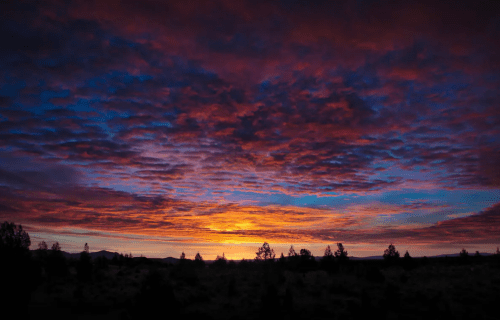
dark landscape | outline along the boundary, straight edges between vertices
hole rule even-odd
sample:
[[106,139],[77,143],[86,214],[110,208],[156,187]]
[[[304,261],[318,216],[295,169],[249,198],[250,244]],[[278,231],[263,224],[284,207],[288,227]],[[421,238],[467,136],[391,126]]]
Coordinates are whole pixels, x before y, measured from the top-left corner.
[[50,320],[167,319],[196,320],[277,319],[500,320],[500,1],[488,0],[69,0],[0,0],[0,262],[1,320],[22,319]]
[[17,319],[135,319],[154,318],[221,319],[363,319],[374,317],[381,319],[498,319],[499,313],[497,304],[500,287],[500,252],[470,254],[465,250],[449,256],[412,258],[408,252],[401,256],[394,245],[389,245],[379,258],[357,259],[350,257],[343,245],[339,243],[336,250],[326,247],[324,257],[315,257],[305,248],[295,251],[292,245],[289,252],[277,258],[269,243],[256,249],[256,257],[252,260],[229,261],[222,255],[214,261],[206,261],[199,255],[193,259],[179,258],[152,259],[103,251],[90,253],[87,244],[80,254],[70,254],[63,251],[56,242],[49,251],[46,243],[39,243],[39,249],[30,251],[26,246],[29,235],[12,224],[3,223],[1,237],[0,254],[4,288],[12,288],[4,306],[16,306]]

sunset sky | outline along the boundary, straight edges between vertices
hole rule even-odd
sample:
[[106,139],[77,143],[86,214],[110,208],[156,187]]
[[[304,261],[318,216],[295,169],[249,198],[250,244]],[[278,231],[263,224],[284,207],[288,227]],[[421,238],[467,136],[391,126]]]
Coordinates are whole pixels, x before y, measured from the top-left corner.
[[414,256],[457,253],[462,249],[493,253],[500,244],[500,7],[496,1],[257,1],[124,1],[7,1],[0,2],[0,220],[21,224],[30,234],[33,250],[40,241],[59,242],[63,251],[80,252],[87,241],[91,251],[107,250],[151,257],[179,257],[183,250],[191,260],[198,251],[207,260],[223,254],[229,259],[254,258],[258,247],[266,240],[278,255],[293,245],[297,251],[304,247],[321,257],[326,246],[342,242],[350,256],[381,255],[390,243]]

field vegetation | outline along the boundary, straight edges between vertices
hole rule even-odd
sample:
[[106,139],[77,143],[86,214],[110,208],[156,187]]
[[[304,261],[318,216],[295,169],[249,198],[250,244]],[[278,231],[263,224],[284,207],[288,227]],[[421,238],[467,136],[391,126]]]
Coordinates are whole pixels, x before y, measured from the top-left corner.
[[29,236],[20,227],[4,222],[0,244],[1,271],[4,276],[4,291],[10,292],[5,305],[16,310],[17,318],[30,319],[172,319],[176,318],[197,319],[468,319],[500,319],[497,302],[500,290],[500,252],[491,255],[469,254],[464,250],[455,257],[431,258],[412,258],[407,251],[402,258],[392,243],[381,255],[383,260],[352,260],[344,246],[339,243],[336,251],[328,245],[323,257],[315,257],[304,247],[297,252],[292,246],[287,254],[277,257],[268,242],[256,250],[256,256],[254,260],[228,261],[223,254],[212,262],[205,261],[199,252],[193,260],[183,255],[169,263],[164,260],[117,254],[110,260],[103,255],[92,258],[87,244],[78,258],[66,258],[57,242],[49,249],[47,243],[40,243],[37,250],[29,251]]

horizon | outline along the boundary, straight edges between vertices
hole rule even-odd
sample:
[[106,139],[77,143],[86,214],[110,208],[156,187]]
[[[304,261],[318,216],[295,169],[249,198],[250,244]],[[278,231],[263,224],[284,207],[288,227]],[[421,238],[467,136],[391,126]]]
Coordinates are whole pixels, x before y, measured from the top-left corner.
[[[452,257],[455,255],[459,256],[460,252],[456,253],[443,254],[432,256],[414,256],[410,254],[411,258],[432,258],[444,256],[448,256]],[[134,254],[132,258],[139,258],[143,257],[149,259],[168,259],[172,258],[173,259],[180,260],[180,258],[171,256],[161,257],[149,257],[142,255],[136,256]],[[348,256],[348,258],[352,258],[359,259],[379,257],[383,260],[383,254],[379,255],[365,256]],[[127,253],[123,253],[105,250],[100,250],[98,251],[91,251],[88,253],[95,253],[104,252],[117,254],[121,254],[125,255]],[[252,261],[256,259],[240,258],[242,259],[234,259],[226,257],[227,261],[240,261],[244,259],[248,261]],[[478,252],[482,255],[494,255],[496,252]],[[78,254],[82,252],[69,252],[62,250],[60,250],[69,254]],[[217,259],[206,259],[202,257],[204,261],[214,261]],[[469,256],[473,256],[477,252],[468,252]],[[317,259],[321,259],[323,256],[312,255]],[[186,256],[185,260],[190,260],[194,261],[194,255],[192,259]],[[278,260],[280,258],[277,254],[274,260]],[[400,253],[400,257],[403,259],[404,253]],[[38,249],[29,249],[32,251],[36,251]],[[286,254],[284,258],[289,258]]]
[[278,255],[291,247],[307,249],[321,257],[325,247],[343,243],[349,255],[363,257],[381,254],[391,242],[402,255],[407,249],[412,256],[429,256],[466,251],[494,252],[500,244],[500,58],[500,4],[494,1],[422,2],[375,3],[371,1],[228,1],[198,2],[145,0],[135,3],[119,0],[66,2],[57,0],[38,2],[29,0],[0,2],[0,173],[0,220],[21,224],[30,235],[33,249],[41,242],[59,242],[63,251],[79,251],[86,242],[93,251],[108,250],[152,257],[202,254],[208,261],[223,253],[230,259],[254,259],[257,248],[267,241]]

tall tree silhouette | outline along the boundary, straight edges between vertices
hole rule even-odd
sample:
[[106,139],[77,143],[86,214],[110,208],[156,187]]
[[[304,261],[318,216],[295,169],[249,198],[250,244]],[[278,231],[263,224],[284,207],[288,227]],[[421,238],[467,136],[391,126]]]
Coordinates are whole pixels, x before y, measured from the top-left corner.
[[27,232],[24,231],[21,224],[17,226],[13,223],[10,223],[6,221],[0,226],[0,249],[3,252],[26,252],[31,244],[30,238]]
[[270,248],[269,244],[266,242],[264,242],[263,246],[259,248],[257,252],[256,251],[256,256],[255,260],[274,260],[275,256],[274,250]]
[[2,288],[4,292],[2,302],[6,308],[11,308],[17,312],[20,310],[25,311],[31,296],[31,292],[35,287],[34,271],[29,248],[31,243],[29,235],[21,226],[5,221],[0,227],[0,273],[2,276]]
[[334,257],[334,254],[331,249],[329,245],[328,245],[324,252],[324,256],[322,258],[320,262],[321,268],[330,273],[335,272],[336,270],[336,265]]
[[332,253],[331,249],[329,244],[325,250],[324,255],[324,257],[329,257],[333,256],[333,251]]
[[399,252],[398,252],[395,247],[392,243],[387,247],[389,248],[385,249],[383,256],[384,260],[388,263],[392,263],[397,262],[400,256]]
[[198,252],[195,257],[195,266],[201,268],[203,268],[205,265],[205,263],[202,257],[199,252]]
[[77,265],[77,276],[80,281],[90,281],[92,277],[92,268],[91,257],[89,253],[89,247],[87,243],[85,243],[84,248],[84,249],[80,254],[80,258]]
[[338,248],[335,252],[335,256],[339,261],[343,262],[348,260],[348,253],[344,248],[342,244],[343,243],[337,243]]
[[60,276],[66,276],[68,273],[68,268],[65,256],[61,253],[61,247],[59,243],[55,242],[52,246],[47,258],[47,273],[49,277]]

